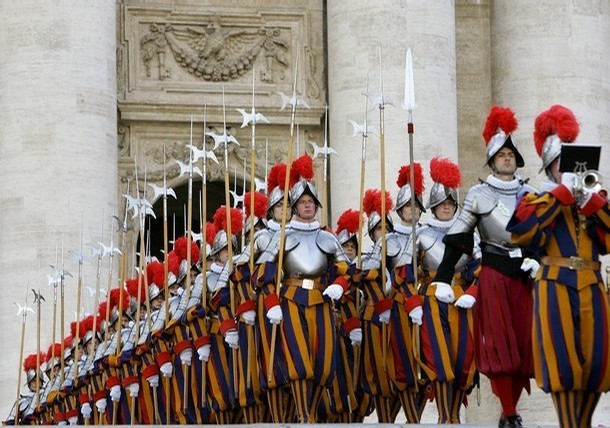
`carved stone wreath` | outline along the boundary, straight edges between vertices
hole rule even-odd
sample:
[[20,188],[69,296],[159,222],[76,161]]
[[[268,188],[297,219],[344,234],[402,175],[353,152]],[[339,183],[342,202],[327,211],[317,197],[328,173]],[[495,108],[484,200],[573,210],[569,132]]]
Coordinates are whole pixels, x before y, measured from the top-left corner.
[[288,48],[288,42],[282,38],[280,29],[263,27],[253,30],[228,30],[223,28],[216,19],[206,26],[197,26],[181,24],[159,23],[150,24],[149,32],[141,38],[140,43],[142,59],[146,68],[147,77],[151,77],[151,61],[156,58],[158,65],[158,79],[163,80],[171,77],[170,69],[166,66],[166,57],[168,50],[172,53],[177,63],[195,77],[208,81],[227,81],[237,79],[248,71],[261,51],[265,57],[265,65],[260,72],[261,80],[273,83],[273,68],[275,61],[285,68],[289,67],[286,55]]

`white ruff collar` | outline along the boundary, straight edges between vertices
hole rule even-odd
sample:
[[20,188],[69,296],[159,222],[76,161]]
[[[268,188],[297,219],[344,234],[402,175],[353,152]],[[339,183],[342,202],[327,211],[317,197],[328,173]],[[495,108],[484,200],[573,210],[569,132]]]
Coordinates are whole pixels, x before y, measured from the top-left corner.
[[400,224],[395,224],[394,227],[394,232],[405,235],[407,235],[407,236],[412,234],[412,226],[408,226]]
[[308,223],[301,222],[294,219],[290,221],[290,227],[296,230],[303,231],[311,231],[320,229],[320,225],[319,222],[315,221]]
[[211,264],[210,270],[215,273],[220,274],[222,271],[224,267],[225,266],[219,265],[215,262]]
[[487,176],[486,182],[491,186],[501,190],[505,190],[509,191],[518,189],[521,185],[521,181],[519,176],[516,174],[514,180],[508,181],[500,180],[491,174]]
[[427,223],[430,227],[441,230],[447,230],[453,225],[457,218],[456,214],[452,219],[446,221],[442,221],[435,218],[430,218]]
[[277,223],[275,220],[271,219],[267,221],[267,226],[270,231],[275,232],[279,231],[281,227],[281,224]]

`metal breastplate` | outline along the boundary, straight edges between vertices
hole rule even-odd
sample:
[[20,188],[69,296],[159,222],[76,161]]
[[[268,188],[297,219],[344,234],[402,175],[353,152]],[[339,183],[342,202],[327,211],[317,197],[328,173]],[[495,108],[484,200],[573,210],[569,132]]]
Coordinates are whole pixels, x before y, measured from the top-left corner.
[[515,209],[516,201],[516,193],[504,193],[494,192],[495,200],[493,209],[489,212],[480,216],[478,224],[478,230],[483,242],[489,242],[509,247],[513,246],[510,233],[506,231],[506,227]]
[[316,240],[319,230],[307,231],[295,230],[291,232],[291,239],[295,239],[299,242],[295,247],[286,252],[284,257],[284,271],[287,277],[295,276],[307,278],[314,278],[320,276],[326,272],[328,265],[328,255],[321,250],[317,245]]
[[209,293],[213,293],[225,285],[220,280],[221,275],[224,271],[224,267],[223,270],[219,271],[211,270],[207,271],[206,285],[208,289]]
[[[421,264],[425,270],[433,272],[437,270],[444,256],[445,246],[443,239],[446,234],[447,230],[442,230],[432,227],[428,227],[419,234],[418,235],[419,248],[423,253]],[[461,270],[466,264],[469,258],[467,255],[463,254],[457,262],[455,267],[456,271]]]

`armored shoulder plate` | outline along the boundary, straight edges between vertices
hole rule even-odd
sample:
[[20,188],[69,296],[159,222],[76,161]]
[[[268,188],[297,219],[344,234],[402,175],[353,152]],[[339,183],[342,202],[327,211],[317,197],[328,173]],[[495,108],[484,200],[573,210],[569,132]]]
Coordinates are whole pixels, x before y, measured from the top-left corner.
[[492,211],[498,202],[498,196],[490,186],[486,184],[479,184],[470,188],[465,198],[462,211],[468,211],[478,215],[484,215]]
[[530,185],[526,183],[523,183],[522,188],[521,186],[520,192],[537,193],[538,193],[538,189],[537,189]]
[[417,234],[418,248],[422,251],[427,251],[435,245],[438,241],[442,241],[444,234],[442,235],[432,228],[428,228]]
[[362,254],[362,270],[380,269],[381,263],[381,244],[379,239],[368,252]]
[[[298,246],[300,242],[299,231],[294,230],[290,229],[291,230],[287,230],[286,229],[284,250],[286,251],[290,251],[297,247]],[[278,235],[278,248],[279,246],[279,233]]]
[[408,238],[406,235],[402,235],[395,233],[389,233],[386,238],[386,253],[388,257],[392,258],[398,256],[403,248]]
[[347,258],[344,253],[343,249],[335,235],[331,233],[321,229],[316,238],[316,243],[318,247],[325,253],[334,257],[336,261],[347,261]]
[[139,328],[139,322],[131,321],[130,320],[129,327],[122,330],[121,338],[123,343],[122,348],[123,351],[128,351],[134,349],[137,328]]

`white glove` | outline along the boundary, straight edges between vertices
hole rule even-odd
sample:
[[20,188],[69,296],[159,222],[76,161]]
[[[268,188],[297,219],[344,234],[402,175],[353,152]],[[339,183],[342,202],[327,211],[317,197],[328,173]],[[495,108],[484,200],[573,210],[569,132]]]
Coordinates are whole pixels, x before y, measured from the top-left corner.
[[149,384],[151,388],[154,388],[159,386],[159,375],[153,375],[147,378],[146,379],[146,380]]
[[436,299],[443,303],[452,303],[455,298],[454,293],[450,285],[446,283],[442,282],[434,282],[430,285],[436,285],[436,289],[435,294]]
[[105,413],[107,405],[107,401],[106,398],[101,398],[95,402],[96,407],[99,413]]
[[160,366],[160,370],[164,377],[171,377],[173,373],[173,366],[171,362],[166,362]]
[[197,351],[199,358],[200,361],[208,362],[210,356],[211,346],[209,343],[198,348]]
[[121,389],[119,385],[114,385],[116,386],[111,387],[109,394],[112,401],[116,402],[120,401],[121,395]]
[[256,313],[254,310],[249,310],[241,314],[242,320],[248,325],[255,325]]
[[58,425],[67,425],[67,423],[64,419],[64,421],[61,421],[56,424]]
[[468,294],[464,294],[458,298],[454,305],[457,307],[465,309],[469,309],[473,307],[476,302],[476,300],[474,296]]
[[351,342],[352,346],[357,346],[361,344],[362,340],[362,329],[360,328],[354,328],[354,329],[350,331],[349,335]]
[[384,289],[386,295],[388,295],[390,292],[392,288],[392,282],[389,273],[386,269],[386,281]]
[[423,315],[423,310],[421,306],[417,306],[409,312],[409,316],[413,324],[420,325],[421,327],[422,323]]
[[187,348],[181,352],[179,356],[182,364],[187,366],[191,366],[193,356],[193,352],[191,348]]
[[336,301],[340,299],[343,295],[344,290],[342,286],[338,284],[331,284],[324,290],[322,294],[329,297],[333,300]]
[[239,346],[239,340],[238,333],[236,329],[231,329],[225,333],[225,337],[224,338],[225,342],[229,345],[229,347],[233,349],[237,349]]
[[390,321],[391,311],[392,310],[388,309],[379,314],[379,318],[380,322],[385,324],[389,324]]
[[583,189],[582,194],[582,200],[580,200],[579,205],[580,208],[584,208],[590,200],[591,199],[594,192],[589,189]]
[[134,383],[128,385],[127,388],[131,397],[133,398],[137,398],[139,394],[140,386],[138,382],[134,382]]
[[573,193],[574,185],[580,178],[577,174],[568,172],[564,172],[562,175],[561,180],[561,184],[562,184],[569,189],[571,193]]
[[534,279],[535,278],[540,266],[540,264],[534,259],[528,258],[524,258],[523,261],[522,265],[520,267],[522,271],[530,273],[529,274],[529,278]]
[[69,417],[68,420],[69,425],[77,425],[78,419],[78,417],[76,416],[71,416],[73,417]]
[[283,317],[282,311],[279,305],[274,305],[274,306],[270,308],[267,312],[267,316],[271,324],[278,324],[282,321]]
[[88,403],[84,403],[81,407],[81,413],[85,419],[89,419],[91,417],[92,411],[91,405],[87,402]]

